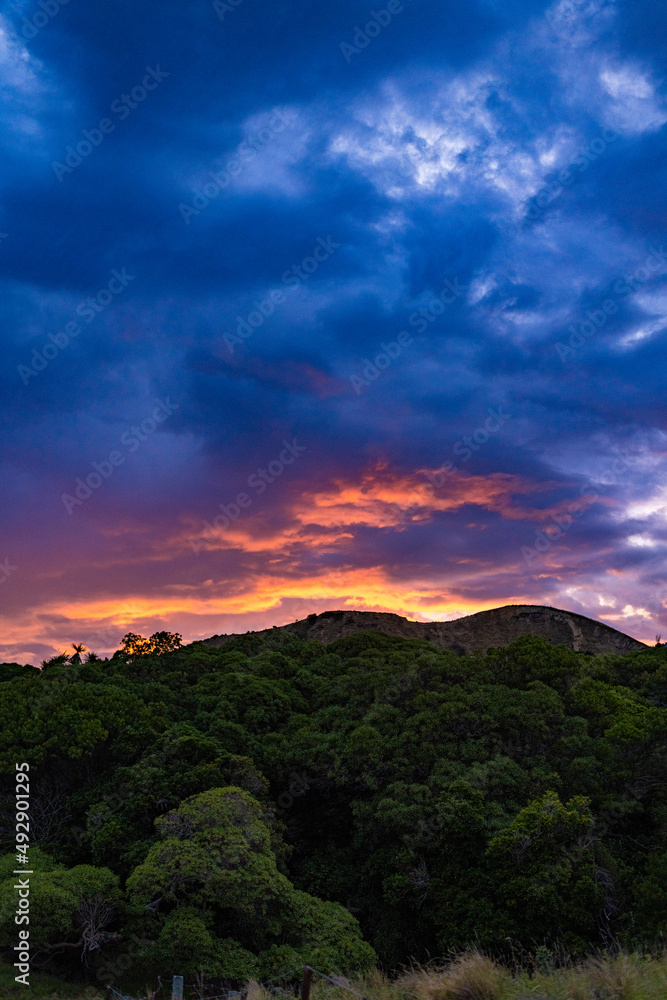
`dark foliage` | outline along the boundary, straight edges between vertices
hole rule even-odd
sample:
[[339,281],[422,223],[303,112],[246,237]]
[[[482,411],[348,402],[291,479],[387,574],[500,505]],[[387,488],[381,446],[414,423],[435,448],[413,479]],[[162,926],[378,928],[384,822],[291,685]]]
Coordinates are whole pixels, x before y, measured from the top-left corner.
[[[10,852],[15,762],[29,762],[36,895],[51,901],[51,916],[35,929],[44,966],[66,973],[78,967],[109,981],[117,955],[131,955],[124,978],[205,969],[217,981],[233,985],[250,976],[274,975],[306,960],[343,974],[373,964],[373,950],[385,968],[473,944],[501,953],[508,947],[562,946],[578,956],[601,947],[657,946],[667,922],[667,649],[656,647],[624,656],[585,657],[529,636],[478,657],[459,657],[419,640],[403,640],[375,633],[354,635],[327,646],[278,631],[265,638],[241,637],[219,649],[197,644],[156,655],[128,644],[111,661],[53,662],[41,672],[14,664],[0,666],[0,764],[6,780],[5,851]],[[1,863],[9,875],[15,855],[8,852]],[[0,901],[6,916],[11,878]],[[13,925],[0,941],[13,946]]]

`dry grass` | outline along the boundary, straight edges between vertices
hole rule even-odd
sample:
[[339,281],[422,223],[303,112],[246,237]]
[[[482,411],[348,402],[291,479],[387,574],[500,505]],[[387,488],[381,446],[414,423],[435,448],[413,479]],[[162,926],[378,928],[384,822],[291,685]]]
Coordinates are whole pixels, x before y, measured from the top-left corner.
[[444,968],[432,969],[419,967],[407,973],[396,983],[402,993],[410,1000],[501,1000],[503,981],[507,974],[489,958],[477,951],[471,951],[457,958]]
[[[353,981],[351,987],[371,1000],[667,1000],[667,956],[648,960],[636,955],[623,954],[617,957],[602,956],[577,965],[569,964],[549,972],[523,972],[515,975],[478,951],[471,951],[442,966],[413,967],[391,981],[378,971]],[[313,1000],[353,1000],[351,994],[341,988],[335,989],[321,982],[314,982]],[[258,995],[247,1000],[266,1000]]]
[[637,956],[621,955],[612,960],[597,959],[589,963],[586,969],[586,973],[598,996],[603,1000],[633,1000],[640,995],[642,984],[642,968]]
[[[617,957],[601,956],[577,965],[567,964],[550,972],[522,973],[515,975],[478,951],[470,951],[441,966],[412,967],[393,980],[376,970],[351,981],[339,980],[370,1000],[667,1000],[667,956],[647,960],[638,955],[622,954]],[[30,997],[48,1000],[104,1000],[98,991],[63,983],[51,977],[37,974],[31,984]],[[14,983],[12,966],[0,964],[0,999],[13,1000],[28,996],[24,988]],[[352,994],[341,987],[333,987],[316,977],[313,983],[312,1000],[355,1000]],[[255,981],[248,984],[248,1000],[276,1000],[275,996]]]
[[251,980],[247,985],[247,1000],[270,1000],[271,995],[269,993],[261,984],[254,980]]
[[549,975],[535,976],[535,981],[546,996],[555,1000],[663,1000],[667,995],[667,958],[648,960],[636,955],[622,954],[616,957],[597,957],[580,965],[555,971]]

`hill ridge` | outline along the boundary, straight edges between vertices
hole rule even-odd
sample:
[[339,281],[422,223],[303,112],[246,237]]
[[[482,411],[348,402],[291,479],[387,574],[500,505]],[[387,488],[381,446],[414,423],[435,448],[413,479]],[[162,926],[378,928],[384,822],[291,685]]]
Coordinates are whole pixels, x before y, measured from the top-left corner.
[[[461,655],[482,652],[491,647],[505,646],[524,634],[537,635],[554,644],[564,644],[573,651],[593,654],[630,652],[649,648],[645,644],[606,624],[577,613],[542,605],[507,605],[478,612],[450,621],[418,622],[390,612],[373,612],[348,609],[325,611],[291,623],[245,634],[264,636],[279,630],[291,632],[304,639],[315,639],[325,644],[355,633],[373,631],[405,638],[420,638]],[[203,641],[207,645],[220,646],[244,634],[215,635]]]

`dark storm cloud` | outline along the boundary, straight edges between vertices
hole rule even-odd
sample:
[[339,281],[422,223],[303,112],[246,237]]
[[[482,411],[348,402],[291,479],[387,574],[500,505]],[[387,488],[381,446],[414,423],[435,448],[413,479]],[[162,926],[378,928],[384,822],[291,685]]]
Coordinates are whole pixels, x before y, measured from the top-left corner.
[[[340,590],[392,609],[402,588],[416,613],[446,613],[438,598],[464,608],[525,598],[616,615],[632,629],[662,612],[663,562],[664,332],[667,327],[667,268],[637,278],[627,294],[614,285],[640,273],[652,249],[667,251],[661,27],[651,4],[599,2],[432,4],[411,0],[391,4],[391,18],[357,0],[317,8],[305,2],[246,0],[233,4],[69,3],[42,22],[37,5],[17,2],[3,20],[4,190],[0,207],[2,290],[3,493],[7,499],[5,550],[20,568],[1,585],[9,607],[29,609],[24,636],[8,645],[39,656],[80,618],[88,628],[121,605],[145,627],[158,620],[180,631],[179,614],[195,622],[197,599],[213,602],[200,634],[221,614],[221,593],[249,595],[228,610],[251,628],[291,605],[265,581],[305,581],[333,566],[358,577]],[[190,539],[294,438],[308,447],[298,464],[284,469],[225,534],[195,556]],[[538,568],[520,555],[552,516],[602,474],[617,454],[641,456],[641,464],[613,483],[548,550]],[[179,405],[71,514],[62,501],[166,395]],[[460,473],[455,502],[424,501],[425,474],[452,459]],[[133,278],[87,321],[85,309],[123,268]],[[511,418],[484,440],[484,420],[500,406]],[[323,260],[313,257],[320,240],[339,244]],[[462,462],[460,442],[477,433],[470,456]],[[441,305],[446,280],[463,291]]]

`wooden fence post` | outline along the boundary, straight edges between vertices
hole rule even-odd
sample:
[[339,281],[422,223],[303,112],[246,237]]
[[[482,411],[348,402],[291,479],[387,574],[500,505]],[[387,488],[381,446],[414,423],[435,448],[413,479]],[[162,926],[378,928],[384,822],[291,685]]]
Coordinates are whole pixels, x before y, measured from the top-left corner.
[[105,1000],[112,1000],[112,990],[111,986],[107,985],[105,991]]
[[310,966],[306,965],[304,968],[301,990],[300,1000],[309,1000],[310,996],[310,991],[313,975],[313,971]]

